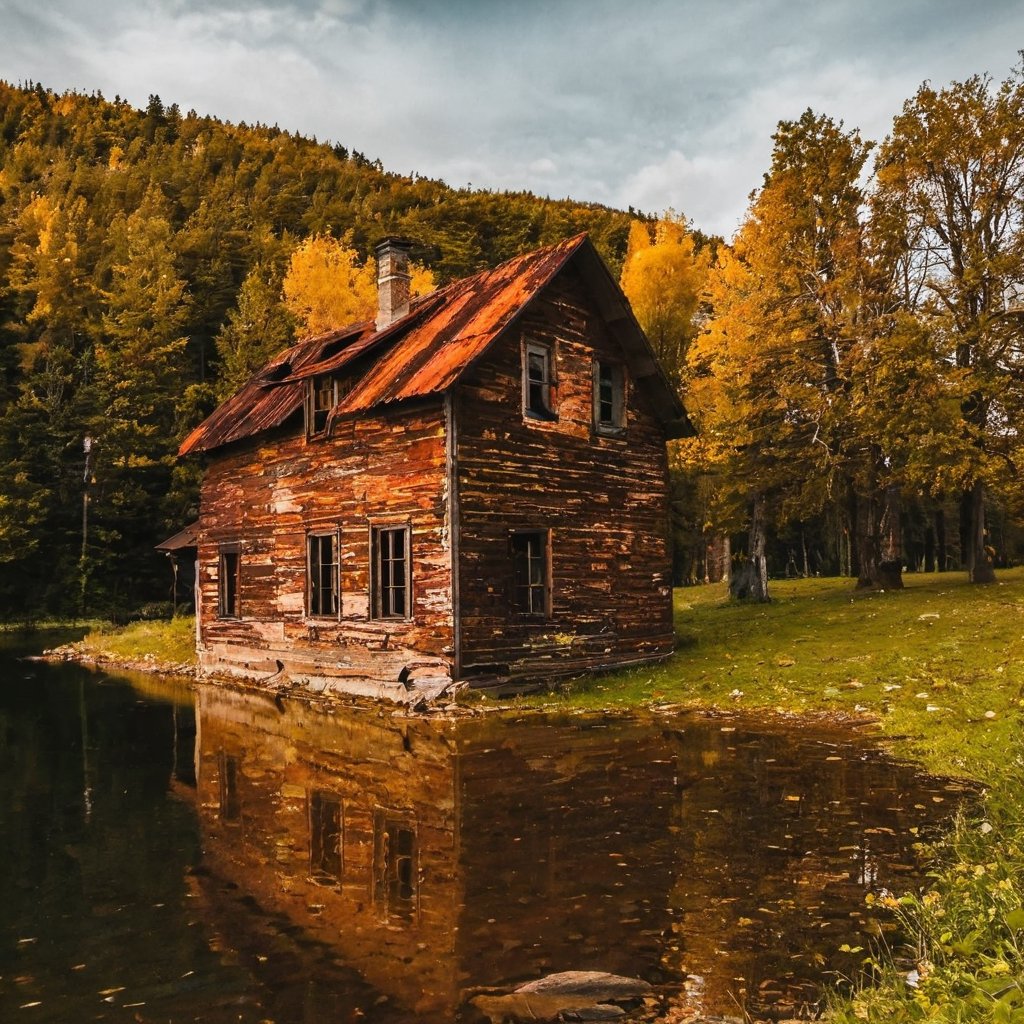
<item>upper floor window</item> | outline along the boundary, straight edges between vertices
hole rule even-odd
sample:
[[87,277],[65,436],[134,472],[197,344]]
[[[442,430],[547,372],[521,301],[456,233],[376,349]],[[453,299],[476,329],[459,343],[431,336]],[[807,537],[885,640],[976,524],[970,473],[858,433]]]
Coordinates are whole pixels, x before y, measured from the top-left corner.
[[308,582],[307,607],[309,616],[333,617],[338,615],[340,602],[339,547],[337,531],[327,533],[310,534],[307,538],[307,576]]
[[555,400],[555,386],[552,349],[550,345],[528,341],[523,344],[523,411],[527,417],[538,419],[556,419]]
[[237,543],[222,545],[219,552],[218,581],[218,618],[237,618],[241,617],[240,596],[240,578],[241,574],[240,547]]
[[621,432],[625,425],[625,396],[624,373],[621,365],[600,360],[594,362],[593,373],[593,403],[594,425],[597,432],[609,434]]
[[371,618],[409,618],[411,611],[410,531],[408,525],[371,527]]

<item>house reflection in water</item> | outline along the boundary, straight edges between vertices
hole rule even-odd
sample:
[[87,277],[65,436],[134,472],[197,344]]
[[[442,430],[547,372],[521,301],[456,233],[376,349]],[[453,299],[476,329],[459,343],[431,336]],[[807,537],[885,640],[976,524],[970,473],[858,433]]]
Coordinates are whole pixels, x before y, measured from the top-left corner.
[[[484,1020],[469,1000],[556,972],[588,969],[643,978],[655,985],[661,1001],[715,1011],[787,1016],[814,1000],[822,972],[815,954],[862,941],[860,912],[868,889],[901,888],[913,870],[910,830],[952,810],[956,796],[832,735],[791,736],[688,718],[623,719],[585,716],[489,716],[453,721],[397,716],[379,709],[325,708],[303,700],[246,695],[220,686],[198,689],[197,773],[204,848],[194,887],[227,955],[244,958],[265,985],[328,1020]],[[855,961],[831,960],[832,969],[853,970]]]

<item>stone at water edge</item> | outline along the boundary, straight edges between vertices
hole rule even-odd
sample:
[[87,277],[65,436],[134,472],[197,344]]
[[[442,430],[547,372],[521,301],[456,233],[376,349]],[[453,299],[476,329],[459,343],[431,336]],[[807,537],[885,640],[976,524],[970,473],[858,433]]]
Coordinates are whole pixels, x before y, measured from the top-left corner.
[[517,987],[514,991],[518,993],[534,993],[546,995],[568,995],[594,999],[596,1003],[607,1000],[640,998],[651,993],[654,989],[642,979],[624,977],[603,972],[583,971],[569,971],[553,974]]

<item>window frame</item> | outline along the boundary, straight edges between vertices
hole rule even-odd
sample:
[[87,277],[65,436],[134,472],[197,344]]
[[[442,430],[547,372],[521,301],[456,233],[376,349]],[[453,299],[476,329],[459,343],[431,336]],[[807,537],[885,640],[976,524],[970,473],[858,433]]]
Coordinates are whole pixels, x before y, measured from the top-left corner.
[[[618,361],[594,358],[592,370],[593,394],[593,429],[596,434],[615,437],[624,435],[626,428],[626,376],[624,366]],[[603,382],[602,377],[605,370],[609,371],[612,392],[610,401],[611,415],[609,419],[602,418],[602,407],[606,402],[601,392]]]
[[[338,620],[341,615],[341,552],[340,529],[336,527],[329,530],[309,530],[306,535],[306,617],[311,618]],[[324,564],[322,560],[318,562],[317,570],[314,570],[314,546],[326,540],[331,542],[333,557],[329,564],[331,575],[329,594],[334,608],[327,611],[315,608],[315,595],[324,593],[322,586],[317,589],[315,582],[323,570]]]
[[241,545],[238,541],[218,545],[218,559],[217,582],[218,592],[217,619],[240,619],[242,615],[241,586]]
[[[550,529],[544,528],[517,529],[509,530],[510,588],[510,611],[518,619],[536,621],[549,621],[552,613],[552,546]],[[519,545],[526,540],[526,584],[519,583],[521,572]],[[535,564],[540,566],[541,578],[539,582],[530,582],[531,570]],[[538,555],[531,555],[529,547],[531,539],[539,540],[540,550]],[[539,610],[534,605],[534,594],[539,591],[542,606]],[[527,602],[520,602],[519,593],[525,587],[528,597]]]
[[[556,368],[556,356],[554,344],[524,337],[521,346],[521,370],[522,414],[526,420],[545,422],[557,421],[558,387]],[[531,356],[540,356],[543,360],[542,377],[536,381],[531,375]],[[532,389],[539,386],[540,390],[540,408],[534,408],[532,400]]]
[[[411,524],[406,521],[370,523],[369,536],[370,566],[369,579],[369,619],[376,621],[408,621],[412,619],[413,603],[413,584],[411,543],[412,537]],[[386,559],[391,564],[401,561],[404,566],[404,607],[400,614],[392,611],[385,612],[385,594],[398,589],[393,582],[385,583],[385,556],[381,541],[384,535],[403,535],[403,556],[400,560],[393,557]]]
[[[307,438],[323,437],[326,433],[331,410],[338,404],[339,384],[336,376],[329,374],[311,377],[307,390],[305,406],[305,425]],[[329,404],[324,407],[317,404],[317,397],[328,390],[330,394]],[[317,425],[317,416],[322,416],[322,425]],[[325,388],[321,388],[321,384],[326,384]]]

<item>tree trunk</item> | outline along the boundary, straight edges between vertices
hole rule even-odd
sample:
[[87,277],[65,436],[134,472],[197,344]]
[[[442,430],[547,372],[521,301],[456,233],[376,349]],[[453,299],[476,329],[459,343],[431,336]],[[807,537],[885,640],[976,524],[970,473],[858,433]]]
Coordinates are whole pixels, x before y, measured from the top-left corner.
[[940,508],[935,511],[934,521],[936,538],[936,560],[938,572],[945,572],[948,567],[948,561],[946,535],[946,526],[944,509]]
[[885,503],[880,526],[881,548],[881,559],[879,563],[877,583],[881,589],[904,589],[902,577],[903,553],[901,511],[901,496],[899,488],[895,486],[888,486],[885,491],[884,499]]
[[961,503],[961,533],[964,545],[964,561],[971,583],[990,583],[995,581],[992,549],[986,544],[985,511],[985,484],[979,480],[973,484],[972,488],[964,493]]
[[855,536],[858,556],[856,589],[877,589],[881,556],[876,511],[876,502],[874,497],[859,495],[856,499]]
[[934,573],[936,570],[936,532],[933,524],[929,524],[925,529],[924,544],[924,559],[923,568],[925,573]]
[[766,525],[764,515],[764,503],[762,495],[757,495],[754,499],[748,538],[749,556],[738,566],[731,576],[730,583],[730,596],[737,600],[765,603],[771,600],[768,593],[766,559]]

